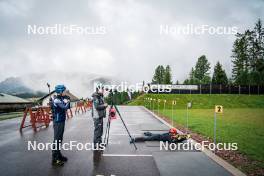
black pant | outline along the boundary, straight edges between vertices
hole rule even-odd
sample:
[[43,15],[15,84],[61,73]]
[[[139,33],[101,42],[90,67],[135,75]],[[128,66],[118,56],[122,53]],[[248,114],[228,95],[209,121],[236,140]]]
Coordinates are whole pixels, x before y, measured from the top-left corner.
[[54,140],[53,142],[57,144],[55,150],[52,150],[52,154],[53,160],[60,159],[61,155],[62,157],[59,147],[59,145],[62,144],[63,137],[65,125],[65,122],[59,122],[57,123],[53,123],[54,133]]
[[157,134],[155,134],[148,132],[143,134],[146,136],[142,137],[137,137],[135,138],[135,142],[151,141],[166,141],[171,142],[171,138],[169,133]]
[[100,118],[96,118],[92,119],[94,120],[94,144],[98,143],[102,143],[103,127],[103,119],[102,117]]
[[152,141],[163,141],[161,139],[161,135],[159,134],[152,134],[151,136],[137,137],[135,138],[135,142]]

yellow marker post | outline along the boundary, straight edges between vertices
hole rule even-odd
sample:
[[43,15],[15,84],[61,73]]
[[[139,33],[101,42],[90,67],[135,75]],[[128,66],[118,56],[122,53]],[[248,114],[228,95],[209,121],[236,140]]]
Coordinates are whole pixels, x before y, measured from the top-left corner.
[[153,100],[152,105],[152,110],[154,113],[154,105],[156,104],[154,104],[156,100],[155,99],[151,99]]
[[148,99],[150,100],[150,105],[149,109],[152,110],[152,98]]
[[163,109],[163,114],[165,117],[165,110],[166,100],[164,100]]
[[150,98],[147,98],[147,106],[149,109],[150,99]]
[[173,100],[172,103],[172,115],[171,119],[172,123],[172,126],[174,126],[174,122],[173,118],[174,114],[174,108],[173,108],[175,104],[176,106],[176,100]]
[[159,114],[159,104],[161,100],[159,99],[157,100],[158,104],[158,116]]
[[216,114],[222,114],[223,112],[223,106],[221,105],[215,105],[214,118],[214,143],[216,146],[216,132],[217,128],[216,130],[217,126],[217,119]]
[[187,133],[188,133],[189,119],[189,108],[193,107],[192,106],[192,103],[190,102],[188,102],[186,108],[186,125]]

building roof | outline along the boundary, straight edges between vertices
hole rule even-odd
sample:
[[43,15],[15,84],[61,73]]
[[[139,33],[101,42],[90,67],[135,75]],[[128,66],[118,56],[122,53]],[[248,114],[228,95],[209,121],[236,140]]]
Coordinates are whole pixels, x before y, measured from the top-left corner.
[[[79,100],[76,96],[69,92],[69,91],[68,89],[65,93],[66,95],[70,97],[71,101],[78,101]],[[39,99],[39,101],[42,101],[46,98],[55,94],[55,91],[50,92],[52,93],[46,95]]]
[[24,99],[11,95],[3,93],[0,93],[0,103],[32,103],[29,101]]

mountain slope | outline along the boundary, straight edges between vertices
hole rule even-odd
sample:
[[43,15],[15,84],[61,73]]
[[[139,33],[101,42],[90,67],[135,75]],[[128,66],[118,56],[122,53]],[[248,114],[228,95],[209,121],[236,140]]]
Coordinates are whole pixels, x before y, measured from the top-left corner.
[[27,98],[31,96],[43,95],[48,93],[47,83],[51,84],[51,91],[54,90],[55,85],[59,84],[63,84],[75,95],[80,98],[82,97],[85,98],[91,96],[94,90],[94,83],[98,82],[106,84],[116,83],[113,78],[106,76],[94,74],[85,73],[81,72],[67,73],[69,72],[52,71],[52,72],[32,74],[26,75],[19,77],[11,77],[6,79],[0,83],[0,92],[9,94],[26,96]]
[[10,94],[16,94],[25,93],[29,93],[33,92],[33,90],[24,85],[24,84],[21,78],[15,77],[11,77],[4,80],[5,81],[0,82],[0,92]]

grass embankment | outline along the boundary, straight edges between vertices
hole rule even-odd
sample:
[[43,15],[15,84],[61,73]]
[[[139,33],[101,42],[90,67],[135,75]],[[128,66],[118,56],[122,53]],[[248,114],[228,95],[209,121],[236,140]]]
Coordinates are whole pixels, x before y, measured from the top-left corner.
[[[140,96],[134,101],[129,104],[132,105],[147,105],[147,102],[144,102],[144,98],[152,98],[156,99],[167,100],[165,109],[171,109],[173,100],[176,100],[177,102],[176,108],[185,109],[186,107],[187,102],[191,101],[193,106],[192,108],[195,109],[210,109],[214,108],[214,106],[219,104],[224,106],[224,108],[264,108],[264,96],[262,95],[240,95],[220,94],[222,95],[214,94],[210,95],[206,94],[156,94],[145,94],[141,96]],[[163,108],[163,101],[161,101],[160,104],[160,108]],[[154,103],[154,108],[157,109],[157,103]]]
[[[147,108],[152,109],[157,113],[159,108],[159,113],[169,118],[172,118],[175,123],[182,126],[186,126],[186,106],[187,102],[192,102],[192,107],[189,111],[189,127],[192,131],[208,137],[212,139],[213,137],[214,115],[214,105],[223,105],[225,113],[217,115],[217,142],[234,142],[238,143],[239,151],[252,159],[260,161],[263,168],[264,164],[264,149],[263,151],[264,143],[264,96],[262,95],[206,95],[164,94],[147,94],[137,98],[136,100],[130,103],[130,105],[145,105]],[[161,99],[158,107],[157,100],[154,104],[143,100],[149,97],[156,99]],[[173,107],[174,109],[172,114],[172,100],[176,100],[177,104]],[[162,100],[167,100],[164,110],[164,103]]]

